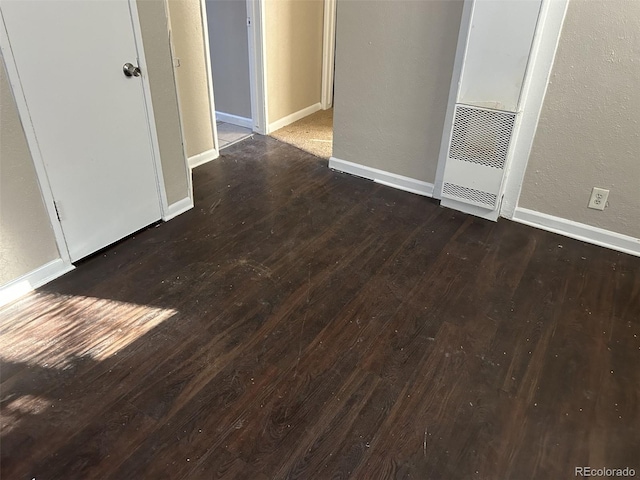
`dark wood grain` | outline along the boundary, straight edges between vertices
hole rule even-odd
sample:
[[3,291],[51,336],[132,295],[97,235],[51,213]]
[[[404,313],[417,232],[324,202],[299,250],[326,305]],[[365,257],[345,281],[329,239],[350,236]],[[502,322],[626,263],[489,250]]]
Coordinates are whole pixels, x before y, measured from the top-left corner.
[[77,269],[0,311],[1,478],[299,479],[360,478],[507,479],[574,478],[574,467],[640,467],[640,259],[502,220],[495,224],[440,207],[434,201],[329,170],[325,162],[269,137],[256,136],[226,149],[221,158],[194,170],[195,208],[167,223],[148,228],[80,263]]

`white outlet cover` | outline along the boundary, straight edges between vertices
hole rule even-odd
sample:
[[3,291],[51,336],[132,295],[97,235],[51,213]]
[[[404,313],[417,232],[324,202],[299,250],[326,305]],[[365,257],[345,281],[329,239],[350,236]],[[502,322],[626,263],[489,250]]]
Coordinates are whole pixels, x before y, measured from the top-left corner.
[[599,210],[604,210],[606,205],[609,193],[609,190],[604,189],[596,187],[593,188],[588,206],[588,208]]

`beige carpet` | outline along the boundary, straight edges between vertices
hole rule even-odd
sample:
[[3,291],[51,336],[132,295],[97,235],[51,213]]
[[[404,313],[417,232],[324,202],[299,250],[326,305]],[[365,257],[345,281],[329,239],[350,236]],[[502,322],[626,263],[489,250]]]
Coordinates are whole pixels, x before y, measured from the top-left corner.
[[329,158],[332,153],[333,123],[333,109],[321,110],[294,123],[272,133],[271,136],[279,140],[295,146],[300,149],[322,158]]

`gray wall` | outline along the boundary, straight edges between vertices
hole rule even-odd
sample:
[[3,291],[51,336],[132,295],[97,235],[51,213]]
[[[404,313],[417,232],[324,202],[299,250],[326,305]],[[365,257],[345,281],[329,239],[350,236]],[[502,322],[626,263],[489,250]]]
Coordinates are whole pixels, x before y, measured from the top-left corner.
[[216,111],[250,119],[252,117],[251,106],[248,38],[246,21],[247,15],[246,0],[206,0],[212,70],[215,96]]
[[324,19],[324,2],[320,0],[268,0],[265,4],[265,28],[268,110],[268,122],[272,123],[296,112],[319,103],[321,99],[322,65],[322,38]]
[[186,165],[186,160],[184,152],[175,80],[169,38],[169,30],[168,19],[164,1],[156,0],[138,0],[137,2],[149,77],[156,125],[160,147],[161,161],[168,201],[169,205],[187,197],[189,193],[188,175],[192,175]]
[[333,157],[428,182],[434,183],[462,11],[463,2],[450,0],[410,1],[340,0],[337,9],[337,21]]
[[214,147],[209,98],[209,90],[205,48],[203,38],[202,19],[200,5],[200,0],[168,0],[168,4],[171,32],[171,38],[175,57],[179,59],[180,65],[175,70],[180,110],[187,155],[190,157],[210,150]]
[[[570,1],[524,182],[518,206],[640,238],[640,34],[640,3],[636,0]],[[610,189],[609,206],[603,211],[587,209],[592,186]]]
[[5,69],[4,60],[0,56],[0,285],[3,285],[59,257],[54,235],[44,204],[32,159]]

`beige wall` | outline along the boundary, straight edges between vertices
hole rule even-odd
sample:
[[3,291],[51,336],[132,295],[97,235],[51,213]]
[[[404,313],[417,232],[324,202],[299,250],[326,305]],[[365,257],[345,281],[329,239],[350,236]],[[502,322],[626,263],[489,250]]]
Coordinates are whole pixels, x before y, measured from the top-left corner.
[[175,56],[179,59],[180,65],[175,70],[186,149],[189,157],[213,149],[213,139],[210,108],[208,101],[208,85],[203,38],[202,21],[199,0],[168,0],[172,42]]
[[32,159],[6,73],[3,59],[0,56],[0,286],[5,284],[59,257],[54,234],[44,204]]
[[414,1],[340,0],[337,9],[337,21],[333,157],[428,182],[434,183],[462,11],[462,1],[442,0]]
[[206,0],[213,81],[216,111],[247,118],[252,118],[251,109],[249,59],[247,27],[247,17],[246,0]]
[[186,161],[183,149],[175,80],[171,55],[168,30],[168,20],[164,2],[159,0],[138,0],[137,2],[149,78],[156,125],[160,148],[160,153],[166,193],[169,205],[187,197],[189,193],[188,177],[190,173],[186,165]]
[[265,33],[267,72],[268,122],[271,123],[320,102],[321,98],[322,54],[322,37],[324,13],[324,2],[320,0],[268,0],[265,4]]
[[[526,174],[518,206],[640,238],[640,34],[640,2],[633,0],[576,1],[570,1]],[[603,212],[587,208],[592,186],[610,189],[609,205]]]

